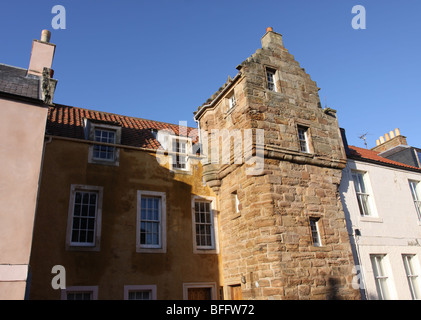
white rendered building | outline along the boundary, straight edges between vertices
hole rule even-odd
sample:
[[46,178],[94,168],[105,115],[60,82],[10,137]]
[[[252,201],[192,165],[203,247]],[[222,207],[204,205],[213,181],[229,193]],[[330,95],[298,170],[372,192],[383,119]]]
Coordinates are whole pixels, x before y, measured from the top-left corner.
[[340,188],[340,193],[352,246],[356,268],[355,285],[360,287],[363,299],[375,300],[380,299],[401,299],[406,300],[421,299],[421,169],[380,157],[378,152],[351,146],[346,146],[348,159],[347,165],[343,172]]

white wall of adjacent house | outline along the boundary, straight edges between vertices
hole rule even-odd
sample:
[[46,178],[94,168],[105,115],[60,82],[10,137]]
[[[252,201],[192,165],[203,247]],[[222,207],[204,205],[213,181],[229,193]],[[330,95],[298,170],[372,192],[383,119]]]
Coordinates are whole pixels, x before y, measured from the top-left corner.
[[[418,192],[421,196],[421,173],[353,160],[348,160],[348,164],[344,170],[340,186],[340,193],[352,246],[355,260],[357,265],[355,280],[361,279],[360,288],[367,299],[414,299],[411,287],[416,291],[416,298],[420,299],[421,277],[421,224],[408,181],[420,181]],[[369,208],[370,215],[362,215],[353,177],[354,172],[363,173],[365,192],[369,196],[360,196]],[[411,272],[412,276],[408,278],[403,257],[405,255],[410,255],[413,269]]]

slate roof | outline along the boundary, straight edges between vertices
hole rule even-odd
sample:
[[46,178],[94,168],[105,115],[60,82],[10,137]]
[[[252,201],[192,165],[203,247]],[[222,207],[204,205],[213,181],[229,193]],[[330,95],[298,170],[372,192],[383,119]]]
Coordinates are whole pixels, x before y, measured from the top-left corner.
[[348,157],[352,159],[371,162],[395,167],[399,167],[403,169],[410,169],[421,173],[421,168],[416,167],[392,160],[379,156],[379,152],[374,151],[350,145],[349,148],[349,152]]
[[[98,111],[57,104],[49,108],[47,123],[46,134],[85,140],[83,123],[85,118],[97,123],[111,124],[121,126],[122,130],[121,137],[121,144],[129,146],[153,149],[158,149],[160,145],[152,133],[151,129],[161,130],[165,129],[173,131],[175,135],[185,136],[185,134],[179,132],[179,125],[133,117]],[[187,127],[187,134],[189,134],[195,128]]]
[[7,65],[3,64],[0,64],[0,92],[17,95],[23,97],[35,99],[40,99],[40,95],[39,88],[40,88],[39,81],[40,81],[38,77],[30,75],[27,75],[27,70],[20,68]]

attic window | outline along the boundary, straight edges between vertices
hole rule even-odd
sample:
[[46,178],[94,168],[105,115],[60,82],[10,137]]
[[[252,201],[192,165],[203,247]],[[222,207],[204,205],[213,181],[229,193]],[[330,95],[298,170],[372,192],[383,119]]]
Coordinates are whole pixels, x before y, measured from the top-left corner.
[[151,132],[155,139],[157,138],[158,130],[156,129],[150,129]]
[[[93,159],[98,160],[115,161],[115,147],[111,146],[101,145],[94,145],[93,155]],[[95,141],[100,142],[115,144],[116,132],[112,130],[106,130],[98,128],[99,129],[95,129],[94,138]]]
[[117,125],[104,124],[102,123],[85,119],[84,124],[85,136],[87,140],[95,141],[95,143],[90,145],[88,159],[88,163],[111,165],[118,166],[119,164],[119,149],[115,145],[121,144],[121,127]]

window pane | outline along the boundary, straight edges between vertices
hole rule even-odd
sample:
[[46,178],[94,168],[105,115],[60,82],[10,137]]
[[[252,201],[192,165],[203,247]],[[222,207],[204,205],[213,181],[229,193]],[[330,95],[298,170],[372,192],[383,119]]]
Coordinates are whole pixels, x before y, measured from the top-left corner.
[[421,298],[420,285],[420,280],[417,271],[418,270],[415,266],[416,260],[414,255],[403,255],[403,259],[409,287],[411,293],[412,299],[417,300]]
[[209,247],[213,247],[212,238],[212,224],[213,224],[211,211],[209,202],[197,201],[195,203],[195,215],[196,245],[198,246]]
[[143,290],[141,291],[133,291],[129,292],[128,299],[131,300],[151,300],[152,298],[152,292],[149,290]]
[[388,276],[385,269],[384,260],[384,255],[371,255],[371,258],[374,276],[375,278],[377,291],[379,299],[384,300],[390,299],[391,298],[389,290]]
[[155,197],[142,196],[141,201],[141,214],[140,221],[141,219],[140,228],[140,244],[158,246],[160,243],[160,211],[161,203],[160,205],[161,198]]
[[71,241],[74,245],[74,243],[88,244],[93,244],[95,231],[95,225],[97,193],[93,192],[83,192],[79,191],[75,193],[75,200],[72,223],[72,228]]

